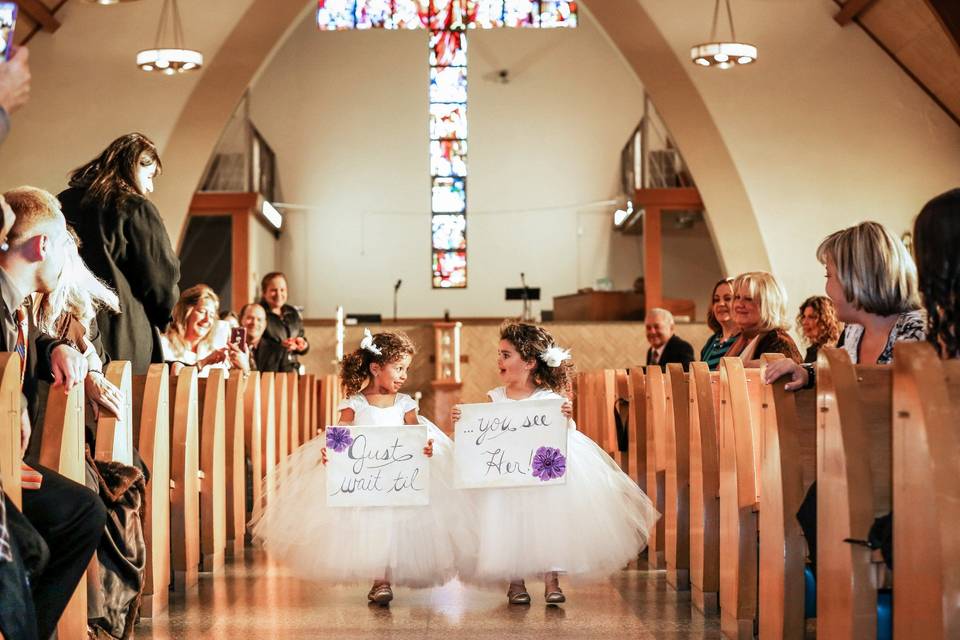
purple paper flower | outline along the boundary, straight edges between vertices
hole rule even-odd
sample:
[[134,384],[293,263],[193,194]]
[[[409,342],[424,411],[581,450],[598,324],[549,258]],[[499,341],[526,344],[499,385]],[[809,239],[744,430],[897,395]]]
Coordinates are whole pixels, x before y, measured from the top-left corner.
[[565,473],[566,467],[566,459],[559,449],[550,447],[545,447],[541,446],[537,450],[533,457],[532,463],[533,469],[533,476],[538,478],[542,481],[546,481],[562,477]]
[[348,428],[338,427],[331,427],[327,429],[326,440],[326,447],[336,452],[340,453],[344,451],[353,443],[353,439]]

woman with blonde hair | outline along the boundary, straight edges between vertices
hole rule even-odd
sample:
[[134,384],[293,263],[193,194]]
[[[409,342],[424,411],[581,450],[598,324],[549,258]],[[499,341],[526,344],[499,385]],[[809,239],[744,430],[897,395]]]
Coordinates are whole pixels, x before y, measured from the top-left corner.
[[727,352],[728,357],[740,357],[747,366],[759,366],[760,356],[765,353],[781,353],[794,362],[801,362],[801,355],[791,336],[786,332],[789,325],[787,306],[787,296],[783,287],[770,273],[759,271],[741,274],[734,281],[733,317],[740,331],[740,336]]
[[172,319],[166,333],[160,337],[165,361],[174,363],[173,369],[176,373],[183,366],[198,366],[201,378],[207,376],[210,368],[238,369],[249,373],[249,355],[245,346],[229,343],[230,325],[218,319],[219,298],[211,288],[204,284],[198,284],[184,291],[172,310]]

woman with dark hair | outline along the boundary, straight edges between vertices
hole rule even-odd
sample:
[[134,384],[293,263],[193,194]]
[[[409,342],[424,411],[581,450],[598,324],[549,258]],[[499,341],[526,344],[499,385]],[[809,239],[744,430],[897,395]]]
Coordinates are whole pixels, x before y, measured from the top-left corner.
[[740,332],[732,314],[733,292],[734,278],[726,278],[717,282],[714,287],[710,306],[708,312],[707,323],[713,333],[702,348],[700,355],[700,360],[706,363],[711,370],[716,370],[721,359],[735,342]]
[[830,298],[823,296],[810,296],[800,306],[796,322],[805,340],[809,345],[806,351],[804,359],[804,363],[815,363],[820,348],[826,346],[835,346],[839,338],[843,324],[838,320],[836,310]]
[[934,198],[925,205],[915,221],[913,235],[919,287],[927,314],[927,340],[931,342],[943,359],[960,358],[960,250],[960,189],[953,189]]
[[122,313],[117,315],[101,308],[96,317],[104,350],[111,358],[131,361],[134,374],[144,375],[152,362],[164,362],[159,337],[169,321],[172,309],[179,297],[179,260],[172,248],[167,232],[156,208],[146,197],[153,191],[153,180],[162,168],[155,144],[142,134],[130,133],[115,140],[97,157],[72,172],[68,189],[58,195],[66,220],[75,230],[81,241],[81,257],[94,274],[117,292]]
[[261,281],[261,304],[267,313],[267,326],[262,338],[282,347],[286,352],[286,357],[280,370],[284,372],[297,372],[300,368],[298,356],[305,355],[309,349],[309,344],[306,339],[301,315],[297,308],[288,304],[287,279],[283,272],[270,272]]

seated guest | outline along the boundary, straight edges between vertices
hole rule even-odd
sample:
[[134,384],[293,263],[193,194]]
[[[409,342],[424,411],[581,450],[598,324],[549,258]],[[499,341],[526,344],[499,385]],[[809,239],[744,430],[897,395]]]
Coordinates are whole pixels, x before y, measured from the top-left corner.
[[[901,239],[878,223],[866,222],[831,234],[818,246],[817,257],[826,269],[826,293],[833,303],[839,320],[845,324],[839,345],[848,352],[853,363],[891,364],[893,357],[893,344],[901,340],[914,341],[926,339],[926,320],[920,308],[916,267]],[[770,383],[785,377],[787,390],[796,390],[813,384],[814,369],[811,364],[803,367],[789,363],[776,363],[767,368],[763,381]]]
[[298,372],[300,368],[298,357],[307,353],[310,347],[305,337],[302,318],[298,310],[287,303],[287,283],[285,275],[281,272],[273,272],[267,274],[261,281],[262,297],[260,303],[267,313],[267,327],[263,338],[282,346],[286,351],[286,357],[281,370],[285,372]]
[[[63,270],[70,237],[56,197],[40,189],[22,187],[3,194],[17,217],[8,236],[8,249],[0,254],[0,351],[16,351],[26,358],[22,368],[23,390],[29,400],[35,398],[37,385],[40,380],[53,380],[68,389],[82,382],[86,376],[87,362],[76,349],[51,337],[38,334],[22,308],[31,293],[47,293],[55,288]],[[99,543],[106,521],[106,508],[94,492],[39,464],[39,442],[24,432],[24,442],[30,443],[23,458],[35,472],[36,487],[23,491],[23,515],[44,541],[49,551],[49,561],[32,583],[38,638],[50,637]],[[31,431],[27,420],[21,429]],[[8,516],[13,506],[7,501]]]
[[917,261],[918,283],[927,317],[927,340],[931,342],[943,359],[960,359],[960,250],[960,189],[953,189],[930,200],[923,208],[913,224],[914,253]]
[[241,326],[246,330],[247,346],[251,355],[250,362],[251,369],[255,369],[263,372],[278,372],[283,371],[287,358],[287,350],[274,342],[263,338],[267,323],[267,313],[261,305],[256,303],[246,304],[241,310],[240,317]]
[[647,366],[658,365],[663,371],[668,363],[681,363],[685,372],[694,358],[693,346],[675,334],[675,321],[671,311],[659,308],[654,308],[647,312],[645,322],[646,335],[649,345],[646,361]]
[[700,354],[700,360],[706,363],[711,371],[715,370],[719,367],[720,358],[724,356],[736,340],[739,334],[739,330],[732,316],[733,288],[733,278],[726,278],[716,283],[712,295],[712,302],[708,311],[707,322],[713,333],[704,345]]
[[174,363],[173,372],[177,373],[182,366],[197,366],[201,377],[208,377],[210,368],[238,369],[246,373],[250,371],[248,353],[240,346],[229,343],[230,327],[228,323],[218,320],[219,298],[208,285],[199,284],[184,291],[173,309],[173,318],[166,332],[161,338],[165,361]]
[[837,318],[836,311],[829,297],[823,296],[811,296],[801,304],[797,318],[797,327],[801,329],[804,339],[808,344],[803,363],[815,363],[820,348],[824,346],[830,347],[835,346],[842,330],[842,325]]
[[746,367],[760,367],[760,356],[767,353],[781,353],[794,362],[801,362],[801,357],[798,348],[786,330],[788,325],[786,304],[787,296],[782,286],[769,272],[748,272],[737,277],[734,282],[733,316],[741,334],[725,355],[732,357],[741,357]]

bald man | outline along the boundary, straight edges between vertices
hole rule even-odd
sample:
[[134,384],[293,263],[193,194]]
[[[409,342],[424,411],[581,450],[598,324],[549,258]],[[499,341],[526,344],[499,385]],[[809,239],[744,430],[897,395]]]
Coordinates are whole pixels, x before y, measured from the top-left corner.
[[682,364],[684,371],[688,370],[689,363],[695,360],[693,346],[675,334],[675,321],[672,313],[667,310],[659,308],[654,308],[647,313],[645,321],[646,335],[650,348],[647,353],[647,366],[658,365],[665,371],[665,365],[671,363],[678,363]]

